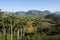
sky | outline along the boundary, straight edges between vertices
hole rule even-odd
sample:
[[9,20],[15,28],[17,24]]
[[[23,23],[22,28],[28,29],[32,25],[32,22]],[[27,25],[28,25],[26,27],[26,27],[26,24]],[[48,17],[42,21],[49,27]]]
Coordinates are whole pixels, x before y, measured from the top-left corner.
[[22,11],[35,10],[42,10],[40,11],[48,10],[52,12],[56,11],[60,11],[60,0],[0,0],[0,9],[4,10],[2,11],[14,12],[18,11]]

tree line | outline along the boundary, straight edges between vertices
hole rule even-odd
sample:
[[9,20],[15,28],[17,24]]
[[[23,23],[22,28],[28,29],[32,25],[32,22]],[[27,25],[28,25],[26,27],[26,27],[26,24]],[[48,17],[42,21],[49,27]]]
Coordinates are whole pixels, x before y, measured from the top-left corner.
[[[23,16],[18,16],[14,14],[4,14],[4,12],[0,11],[0,40],[51,40],[47,38],[49,37],[46,36],[50,36],[50,39],[51,37],[52,36],[53,37],[54,36],[58,36],[60,35],[60,15],[56,14],[54,14],[48,15],[44,17],[38,16],[32,16],[34,15],[30,16],[32,15],[28,16],[27,15]],[[57,40],[57,39],[60,40],[60,38],[59,37],[56,39],[51,39],[52,40]]]

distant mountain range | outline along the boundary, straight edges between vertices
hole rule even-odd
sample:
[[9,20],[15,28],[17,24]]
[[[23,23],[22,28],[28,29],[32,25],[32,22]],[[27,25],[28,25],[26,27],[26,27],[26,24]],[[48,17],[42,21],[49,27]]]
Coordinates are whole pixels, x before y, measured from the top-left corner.
[[60,14],[60,11],[56,11],[56,12],[53,13],[55,14]]
[[[30,15],[41,16],[46,16],[52,14],[53,14],[52,12],[51,14],[51,12],[47,10],[43,11],[34,10],[30,10],[26,12],[22,11],[14,12],[4,12],[7,13],[14,13],[16,15]],[[60,14],[60,11],[56,11],[58,12],[54,12],[55,15],[56,14]]]
[[26,12],[22,11],[21,11],[14,13],[17,15],[30,15],[41,16],[45,16],[51,14],[51,12],[47,11],[49,10],[43,11],[34,10],[30,10]]

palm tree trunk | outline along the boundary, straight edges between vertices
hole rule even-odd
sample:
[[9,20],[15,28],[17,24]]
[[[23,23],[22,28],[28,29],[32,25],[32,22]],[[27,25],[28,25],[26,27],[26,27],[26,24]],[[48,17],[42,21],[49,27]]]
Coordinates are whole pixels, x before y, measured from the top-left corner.
[[11,26],[11,40],[13,40],[13,38],[12,31],[13,33],[12,28],[12,24]]
[[23,34],[23,38],[25,34],[25,29],[24,27]]
[[6,30],[7,29],[3,28],[3,40],[6,40]]
[[19,32],[20,30],[18,28],[17,36],[18,40],[19,40]]
[[23,34],[22,32],[23,30],[21,28],[21,39]]

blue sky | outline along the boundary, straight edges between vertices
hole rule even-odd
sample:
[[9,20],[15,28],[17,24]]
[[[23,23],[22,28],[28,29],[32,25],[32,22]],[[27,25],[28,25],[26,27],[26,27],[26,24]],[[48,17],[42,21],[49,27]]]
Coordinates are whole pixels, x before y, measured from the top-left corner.
[[4,10],[5,11],[12,11],[10,12],[15,11],[13,12],[18,11],[22,11],[35,10],[40,10],[45,11],[43,10],[48,10],[52,12],[56,11],[60,11],[60,0],[0,0],[0,9]]

